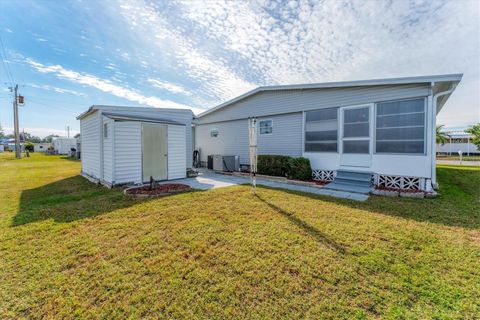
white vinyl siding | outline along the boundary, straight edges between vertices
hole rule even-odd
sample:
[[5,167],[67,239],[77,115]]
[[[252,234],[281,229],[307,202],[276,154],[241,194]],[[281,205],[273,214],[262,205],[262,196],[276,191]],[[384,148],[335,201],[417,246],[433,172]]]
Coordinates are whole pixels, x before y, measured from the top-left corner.
[[425,154],[425,98],[417,99],[378,103],[376,109],[376,153],[420,154]]
[[338,108],[330,108],[321,110],[307,111],[305,114],[305,152],[337,152],[338,148]]
[[178,179],[186,177],[186,149],[185,126],[181,125],[168,125],[168,168],[167,166],[168,174],[168,179]]
[[[237,120],[217,123],[214,126],[210,125],[199,125],[195,127],[195,134],[196,148],[200,149],[201,162],[206,162],[208,155],[220,154],[221,155],[239,155],[241,164],[249,164],[248,119]],[[303,116],[301,112],[273,116],[266,118],[258,118],[258,122],[265,120],[271,120],[275,125],[275,129],[274,134],[270,134],[258,135],[257,143],[258,147],[258,154],[263,154],[298,156],[302,156],[302,144],[301,144],[303,132],[302,128]],[[210,129],[213,127],[218,128],[220,135],[215,138],[210,136]]]
[[100,174],[100,122],[99,113],[95,113],[88,116],[81,120],[80,126],[81,132],[81,156],[82,172],[90,176],[98,178]]
[[113,141],[112,136],[113,138],[112,130],[114,121],[108,118],[103,117],[103,165],[104,163],[103,172],[103,179],[109,183],[111,183],[113,179]]
[[142,183],[142,156],[141,143],[141,122],[127,121],[117,121],[114,126],[115,134],[115,184],[130,183]]
[[389,85],[367,86],[336,88],[272,91],[264,92],[260,92],[199,118],[197,123],[201,124],[214,123],[239,119],[246,119],[250,117],[264,118],[269,119],[273,115],[322,109],[347,106],[358,105],[380,101],[389,101],[412,98],[424,97],[429,95],[430,84],[404,84],[400,85]]

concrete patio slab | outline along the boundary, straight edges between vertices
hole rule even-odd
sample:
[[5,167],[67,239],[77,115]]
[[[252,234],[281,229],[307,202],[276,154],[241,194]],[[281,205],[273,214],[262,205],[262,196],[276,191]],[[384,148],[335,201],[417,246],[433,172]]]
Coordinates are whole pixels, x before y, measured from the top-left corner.
[[[243,184],[250,183],[249,177],[231,176],[207,171],[203,171],[196,178],[188,178],[176,180],[175,182],[187,184],[192,188],[202,190],[207,190]],[[368,199],[368,195],[350,192],[327,189],[320,187],[305,186],[257,178],[257,185],[267,186],[268,187],[282,189],[329,196],[360,201],[364,201]],[[169,183],[168,181],[163,183]]]

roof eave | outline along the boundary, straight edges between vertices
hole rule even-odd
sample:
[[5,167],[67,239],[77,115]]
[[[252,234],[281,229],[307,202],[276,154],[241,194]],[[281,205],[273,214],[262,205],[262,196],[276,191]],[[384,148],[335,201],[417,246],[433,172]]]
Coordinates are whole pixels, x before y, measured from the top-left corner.
[[323,88],[349,87],[362,86],[388,85],[403,84],[426,83],[443,82],[460,82],[464,74],[446,74],[444,75],[421,76],[413,77],[394,78],[365,80],[360,80],[337,82],[316,83],[308,84],[281,85],[277,86],[261,86],[247,92],[235,98],[225,102],[213,108],[201,113],[196,117],[200,118],[227,106],[246,98],[259,92],[269,91],[284,90],[320,89]]

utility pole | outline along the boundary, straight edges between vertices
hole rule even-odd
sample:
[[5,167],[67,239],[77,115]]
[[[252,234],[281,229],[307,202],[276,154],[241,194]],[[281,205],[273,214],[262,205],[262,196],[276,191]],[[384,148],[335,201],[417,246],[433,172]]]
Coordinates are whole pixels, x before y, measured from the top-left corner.
[[19,131],[19,124],[18,103],[18,85],[17,83],[13,89],[14,91],[14,96],[15,96],[13,104],[14,114],[14,128],[15,146],[15,150],[16,158],[19,159],[21,158],[20,134]]
[[70,132],[69,134],[70,130],[69,126],[67,126],[67,136],[69,139],[70,136]]

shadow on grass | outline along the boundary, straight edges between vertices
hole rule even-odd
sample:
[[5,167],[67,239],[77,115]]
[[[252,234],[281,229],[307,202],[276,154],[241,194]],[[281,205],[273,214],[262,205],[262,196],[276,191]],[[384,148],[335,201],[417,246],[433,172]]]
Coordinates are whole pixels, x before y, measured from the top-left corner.
[[80,159],[73,158],[68,156],[61,156],[60,159],[65,160],[76,162],[80,162]]
[[57,181],[34,189],[25,190],[21,193],[19,210],[12,220],[12,226],[17,226],[43,220],[52,219],[56,222],[69,222],[77,220],[96,216],[122,208],[127,207],[139,202],[147,201],[150,199],[138,200],[123,195],[122,191],[118,188],[110,189],[92,183],[79,175],[72,177]]
[[[379,214],[377,213],[414,220],[420,222],[425,222],[443,225],[451,227],[461,227],[467,229],[480,229],[480,168],[464,167],[440,167],[436,169],[440,187],[439,196],[431,199],[393,198],[387,197],[371,196],[366,202],[361,202],[337,198],[282,189],[283,192],[305,196],[311,198],[351,207],[356,209]],[[273,187],[260,186],[263,188],[275,190]]]
[[319,242],[336,251],[339,253],[343,254],[347,253],[345,247],[339,244],[330,238],[319,230],[313,226],[304,221],[293,214],[283,209],[263,198],[257,194],[255,195],[258,199],[280,214],[286,218],[295,225],[306,232],[313,237]]

